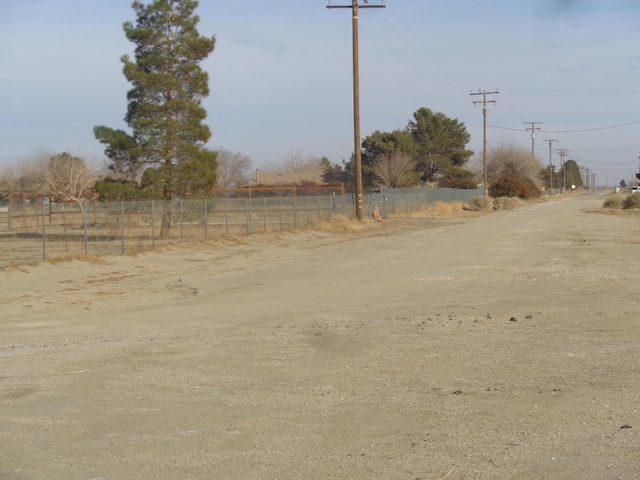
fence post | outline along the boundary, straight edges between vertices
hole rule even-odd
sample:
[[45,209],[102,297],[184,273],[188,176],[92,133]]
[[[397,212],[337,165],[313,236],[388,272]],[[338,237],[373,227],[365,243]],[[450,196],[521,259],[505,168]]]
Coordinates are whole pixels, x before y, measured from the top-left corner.
[[183,242],[183,237],[184,233],[183,231],[184,227],[183,218],[183,199],[180,199],[180,204],[179,202],[180,210],[180,242]]
[[155,249],[155,203],[153,199],[151,202],[151,229],[152,227],[151,233],[152,245],[152,249]]
[[47,257],[46,252],[46,237],[45,216],[45,206],[43,201],[42,206],[42,232],[43,252],[43,260],[46,260]]
[[122,200],[120,203],[121,231],[121,254],[124,255],[125,253],[125,224],[124,207],[124,203]]
[[263,210],[264,228],[265,233],[267,230],[267,214],[266,197],[263,197]]
[[383,194],[382,203],[383,201],[383,218],[386,219],[388,218],[387,203],[387,195],[385,191]]
[[207,230],[208,224],[207,204],[207,199],[204,199],[204,235],[205,241],[208,240],[208,228]]
[[229,198],[225,197],[225,235],[228,236],[229,236],[229,220],[228,203],[228,199]]
[[26,227],[27,225],[26,206],[26,195],[24,191],[22,193],[22,213],[23,227]]
[[282,197],[279,197],[279,218],[280,230],[282,230],[283,226],[283,221],[282,202]]
[[68,239],[66,227],[65,205],[63,203],[62,208],[63,228],[63,233],[65,245],[65,253],[68,253]]
[[293,206],[293,211],[294,229],[298,228],[297,227],[297,198],[295,195],[295,191],[294,189]]
[[246,204],[246,234],[249,235],[250,235],[250,202],[251,202],[250,198],[248,198]]
[[81,209],[83,222],[84,236],[84,248],[85,254],[88,254],[88,238],[87,225],[86,208],[86,204],[85,202],[81,202]]

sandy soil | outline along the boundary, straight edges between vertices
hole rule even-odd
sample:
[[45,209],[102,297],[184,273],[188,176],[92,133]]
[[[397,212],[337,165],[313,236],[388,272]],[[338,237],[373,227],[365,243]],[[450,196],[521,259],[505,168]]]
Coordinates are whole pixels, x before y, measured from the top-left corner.
[[604,197],[587,194],[469,218],[392,220],[366,231],[346,233],[307,232],[249,237],[246,241],[183,246],[133,257],[106,257],[102,263],[83,261],[51,263],[0,272],[0,479],[340,479],[640,479],[640,423],[639,216],[634,212],[615,215],[598,214]]

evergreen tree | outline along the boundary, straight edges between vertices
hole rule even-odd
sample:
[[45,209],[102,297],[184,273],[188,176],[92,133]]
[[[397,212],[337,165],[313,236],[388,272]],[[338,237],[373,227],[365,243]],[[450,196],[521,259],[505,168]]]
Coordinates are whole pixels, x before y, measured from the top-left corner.
[[[473,188],[477,186],[472,173],[463,168],[473,153],[465,148],[471,137],[464,124],[441,113],[435,113],[430,109],[422,107],[413,114],[413,118],[404,129],[387,132],[376,131],[362,141],[362,169],[363,183],[370,188],[375,182],[374,168],[379,161],[387,162],[396,155],[404,159],[413,158],[414,180],[418,183],[442,181],[444,185],[460,188]],[[353,169],[353,160],[346,167],[351,177]]]
[[573,160],[567,160],[564,165],[565,173],[564,177],[565,179],[565,183],[564,188],[570,190],[573,185],[577,187],[583,187],[583,183],[582,178],[578,164]]
[[208,75],[199,65],[215,48],[215,37],[202,37],[196,28],[200,19],[194,12],[198,5],[198,0],[155,0],[148,5],[136,0],[131,4],[137,16],[136,24],[125,22],[123,26],[126,37],[136,45],[134,59],[125,54],[121,59],[124,65],[123,73],[133,87],[128,93],[128,109],[125,119],[133,134],[100,126],[94,128],[95,137],[106,146],[105,153],[111,160],[111,169],[129,177],[136,175],[146,166],[161,192],[165,202],[160,238],[168,238],[171,222],[171,197],[176,194],[202,193],[216,186],[217,153],[204,147],[211,135],[209,127],[203,123],[207,113],[200,103],[209,94]]
[[417,169],[423,183],[436,181],[438,174],[454,167],[462,167],[474,153],[465,148],[470,139],[470,135],[467,131],[465,125],[456,119],[452,119],[440,112],[436,113],[427,108],[423,107],[414,113],[414,119],[410,121],[407,128],[417,148]]
[[[363,183],[366,187],[370,188],[376,185],[376,176],[374,172],[375,167],[379,160],[388,164],[390,158],[396,156],[404,158],[408,156],[415,159],[415,147],[409,134],[406,130],[400,130],[398,129],[391,132],[386,132],[376,131],[364,139],[362,143],[362,171]],[[350,178],[354,170],[355,166],[352,160],[347,167]],[[416,162],[412,162],[414,167]]]

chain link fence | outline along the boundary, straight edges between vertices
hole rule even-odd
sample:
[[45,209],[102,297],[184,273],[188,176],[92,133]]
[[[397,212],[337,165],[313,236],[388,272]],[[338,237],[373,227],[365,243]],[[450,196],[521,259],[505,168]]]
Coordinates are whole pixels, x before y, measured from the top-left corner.
[[[336,215],[352,218],[355,213],[355,195],[329,192],[320,195],[296,196],[266,196],[250,198],[235,198],[231,196],[198,200],[147,201],[109,203],[52,203],[46,198],[0,205],[0,268],[60,257],[87,255],[131,254],[179,242],[198,242],[229,236],[246,236],[256,233],[291,230],[312,226],[321,222],[331,222]],[[378,207],[383,217],[418,211],[435,202],[467,201],[475,196],[483,194],[481,190],[429,189],[400,189],[365,195],[363,201],[364,215],[371,216],[374,207]]]

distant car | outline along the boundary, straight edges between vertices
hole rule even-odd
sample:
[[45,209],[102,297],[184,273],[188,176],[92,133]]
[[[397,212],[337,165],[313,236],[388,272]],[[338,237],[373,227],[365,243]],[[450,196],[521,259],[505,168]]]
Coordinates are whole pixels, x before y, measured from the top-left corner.
[[632,186],[631,192],[633,193],[637,193],[640,192],[640,186]]

